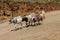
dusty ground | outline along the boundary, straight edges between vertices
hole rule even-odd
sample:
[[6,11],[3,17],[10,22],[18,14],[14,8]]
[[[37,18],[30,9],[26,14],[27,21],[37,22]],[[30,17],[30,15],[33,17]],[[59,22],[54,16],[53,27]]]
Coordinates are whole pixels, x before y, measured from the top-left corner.
[[15,26],[13,25],[9,25],[8,26],[8,22],[0,24],[0,40],[60,40],[60,11],[54,11],[50,12],[47,12],[46,17],[46,19],[44,20],[42,25],[40,25],[33,27],[30,26],[29,28],[24,28],[20,30],[14,31],[10,31],[10,27],[11,26],[11,28]]

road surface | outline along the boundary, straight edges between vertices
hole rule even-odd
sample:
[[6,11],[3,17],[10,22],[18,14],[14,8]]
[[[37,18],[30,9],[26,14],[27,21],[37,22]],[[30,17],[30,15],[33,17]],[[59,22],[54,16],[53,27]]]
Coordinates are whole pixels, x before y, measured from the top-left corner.
[[54,11],[48,12],[46,14],[46,20],[45,18],[42,24],[42,25],[35,26],[33,27],[31,26],[27,28],[24,28],[20,30],[14,31],[10,31],[10,26],[11,26],[12,29],[14,26],[14,25],[9,25],[8,22],[0,24],[0,40],[60,40],[60,10],[56,11]]

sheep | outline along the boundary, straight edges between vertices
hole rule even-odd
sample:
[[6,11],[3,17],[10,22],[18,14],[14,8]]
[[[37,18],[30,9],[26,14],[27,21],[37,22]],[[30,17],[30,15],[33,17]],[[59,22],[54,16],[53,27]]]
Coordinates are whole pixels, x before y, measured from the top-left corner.
[[[16,16],[18,17],[15,17],[9,20],[9,24],[15,24],[13,25],[17,24],[21,24],[22,27],[22,17],[20,16]],[[15,26],[15,28],[16,28],[16,27]],[[20,26],[20,28],[21,28],[21,27]]]

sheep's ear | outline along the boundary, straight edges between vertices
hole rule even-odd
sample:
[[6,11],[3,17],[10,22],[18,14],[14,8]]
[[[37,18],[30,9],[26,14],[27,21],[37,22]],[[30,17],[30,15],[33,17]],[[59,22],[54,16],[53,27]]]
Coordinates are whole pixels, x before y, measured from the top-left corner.
[[9,22],[10,25],[12,23],[10,19]]

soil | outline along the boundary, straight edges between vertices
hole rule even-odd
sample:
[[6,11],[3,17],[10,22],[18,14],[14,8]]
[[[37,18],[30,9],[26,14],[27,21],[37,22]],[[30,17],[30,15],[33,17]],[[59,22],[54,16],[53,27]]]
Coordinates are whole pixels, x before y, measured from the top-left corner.
[[[17,31],[11,31],[11,29],[15,27],[15,26],[15,25],[10,24],[12,25],[7,24],[9,23],[7,22],[0,24],[0,40],[60,40],[60,10],[56,10],[58,11],[54,11],[46,12],[46,17],[41,25],[34,26],[30,26],[27,28],[18,29]],[[20,25],[18,25],[16,26],[17,27]]]

